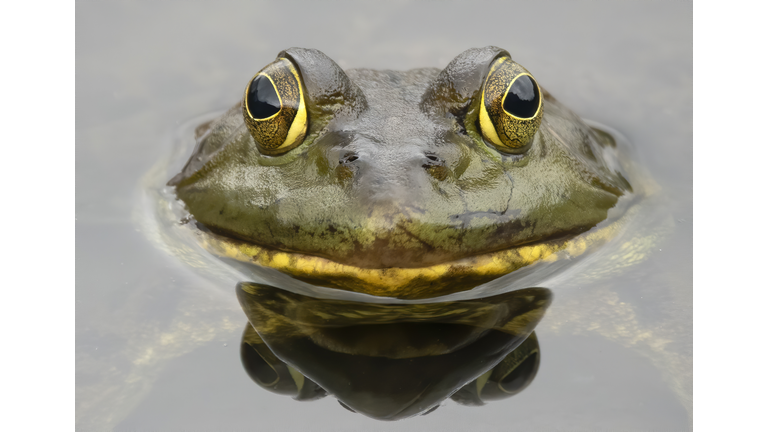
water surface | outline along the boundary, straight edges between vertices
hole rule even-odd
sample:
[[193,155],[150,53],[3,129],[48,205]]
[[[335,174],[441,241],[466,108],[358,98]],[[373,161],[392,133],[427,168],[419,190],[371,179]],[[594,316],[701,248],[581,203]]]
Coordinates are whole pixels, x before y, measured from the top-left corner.
[[[77,2],[76,200],[77,216],[76,418],[78,430],[226,430],[230,429],[317,430],[679,430],[689,428],[692,408],[692,226],[692,5],[661,2],[553,2],[523,6],[507,2],[395,2],[384,5],[337,2],[230,2],[214,5],[167,2],[141,5]],[[635,147],[638,159],[657,182],[664,198],[654,202],[652,217],[672,223],[659,247],[619,275],[594,281],[583,274],[550,281],[555,300],[536,329],[542,355],[537,377],[521,394],[480,407],[464,407],[449,400],[429,415],[392,423],[378,422],[345,410],[331,397],[304,403],[264,391],[246,376],[238,352],[246,318],[234,294],[238,275],[194,257],[182,262],[145,220],[145,178],[160,160],[173,160],[174,143],[188,139],[186,124],[236,103],[248,79],[283,49],[294,45],[320,49],[345,68],[363,67],[400,70],[418,67],[442,67],[467,48],[489,45],[504,47],[557,98],[580,115],[618,129]],[[648,228],[650,222],[637,224],[638,232]]]

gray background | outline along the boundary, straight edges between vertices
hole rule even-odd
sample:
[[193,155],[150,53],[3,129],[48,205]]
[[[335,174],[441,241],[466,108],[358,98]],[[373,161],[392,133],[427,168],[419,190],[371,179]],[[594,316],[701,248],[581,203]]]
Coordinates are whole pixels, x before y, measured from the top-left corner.
[[[184,2],[110,3],[79,1],[76,6],[76,265],[76,418],[78,430],[361,430],[534,430],[682,430],[690,425],[692,153],[692,10],[688,2],[412,2],[366,3],[338,2]],[[521,395],[475,409],[448,402],[431,415],[394,423],[377,422],[344,410],[330,397],[317,402],[301,403],[265,392],[249,380],[242,369],[237,350],[245,319],[233,295],[233,285],[219,287],[156,247],[136,221],[140,177],[167,154],[180,125],[197,116],[232,106],[240,97],[246,81],[285,47],[300,46],[320,49],[344,67],[388,68],[443,67],[464,49],[488,45],[504,47],[558,99],[584,117],[609,125],[626,135],[668,199],[663,209],[677,222],[662,250],[609,286],[584,286],[556,293],[556,302],[537,330],[542,348],[542,364],[536,379]],[[599,312],[571,323],[572,309],[610,298],[632,309],[624,315]]]

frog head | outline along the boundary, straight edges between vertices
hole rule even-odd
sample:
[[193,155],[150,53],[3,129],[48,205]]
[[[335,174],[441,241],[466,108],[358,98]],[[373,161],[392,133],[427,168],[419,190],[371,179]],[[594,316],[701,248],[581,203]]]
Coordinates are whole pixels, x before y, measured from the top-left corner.
[[243,99],[220,118],[199,128],[198,144],[188,164],[170,183],[200,226],[228,244],[218,248],[221,253],[281,270],[303,280],[380,295],[415,298],[448,292],[439,288],[449,279],[454,290],[488,280],[546,257],[570,240],[601,223],[621,196],[632,190],[621,171],[610,136],[592,129],[543,89],[531,73],[498,47],[465,50],[442,70],[430,68],[402,72],[353,69],[345,72],[321,51],[297,48],[287,49],[246,83]]

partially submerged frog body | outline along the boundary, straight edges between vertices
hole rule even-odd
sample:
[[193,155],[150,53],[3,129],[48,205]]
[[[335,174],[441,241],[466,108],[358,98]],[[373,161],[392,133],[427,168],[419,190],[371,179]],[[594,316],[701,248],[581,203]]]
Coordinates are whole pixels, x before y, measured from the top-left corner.
[[358,69],[345,72],[320,51],[295,48],[284,51],[248,83],[243,100],[220,118],[198,128],[198,145],[186,166],[170,183],[204,232],[201,238],[207,249],[219,255],[275,269],[312,284],[382,296],[409,299],[429,298],[466,290],[533,263],[556,259],[560,250],[575,255],[610,238],[611,228],[585,233],[607,219],[609,210],[632,192],[611,135],[590,127],[541,88],[531,74],[502,49],[489,47],[464,51],[443,70],[419,69],[402,72]]

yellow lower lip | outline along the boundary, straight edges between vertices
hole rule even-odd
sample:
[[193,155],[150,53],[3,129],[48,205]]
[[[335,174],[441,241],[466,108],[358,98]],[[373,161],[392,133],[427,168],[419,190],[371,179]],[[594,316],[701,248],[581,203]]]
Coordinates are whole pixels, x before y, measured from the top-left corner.
[[298,253],[279,251],[209,233],[202,235],[202,247],[216,255],[275,269],[310,284],[379,296],[406,299],[419,299],[436,297],[467,290],[538,261],[553,262],[564,256],[576,257],[611,240],[623,224],[626,216],[601,228],[596,228],[572,239],[531,245],[479,255],[421,268],[393,268],[375,269],[361,268],[339,263],[325,258]]

